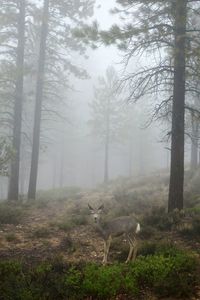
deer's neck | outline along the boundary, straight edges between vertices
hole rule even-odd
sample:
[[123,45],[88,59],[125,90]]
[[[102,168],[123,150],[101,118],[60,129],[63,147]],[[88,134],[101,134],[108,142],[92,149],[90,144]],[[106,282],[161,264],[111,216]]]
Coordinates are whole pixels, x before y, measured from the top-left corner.
[[104,239],[108,238],[107,237],[106,231],[104,230],[103,225],[101,221],[102,220],[98,220],[98,222],[94,225],[96,230],[100,236]]

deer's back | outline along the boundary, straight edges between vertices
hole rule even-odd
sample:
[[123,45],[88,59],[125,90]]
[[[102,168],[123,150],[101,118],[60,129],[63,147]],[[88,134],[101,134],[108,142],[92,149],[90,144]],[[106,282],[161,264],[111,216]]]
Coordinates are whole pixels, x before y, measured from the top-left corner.
[[125,233],[130,234],[128,233],[132,234],[136,233],[136,231],[138,223],[133,217],[127,216],[123,216],[121,217],[115,218],[105,223],[105,227],[104,229],[110,236],[110,234],[113,236],[117,236],[121,235]]

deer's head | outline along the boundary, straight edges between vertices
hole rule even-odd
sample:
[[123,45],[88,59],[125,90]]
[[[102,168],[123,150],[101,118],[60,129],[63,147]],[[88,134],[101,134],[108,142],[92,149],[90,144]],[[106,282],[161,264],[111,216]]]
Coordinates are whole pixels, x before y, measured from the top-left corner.
[[89,203],[88,205],[89,209],[93,219],[95,223],[98,223],[101,217],[101,213],[103,212],[104,206],[105,205],[101,205],[98,209],[94,209]]

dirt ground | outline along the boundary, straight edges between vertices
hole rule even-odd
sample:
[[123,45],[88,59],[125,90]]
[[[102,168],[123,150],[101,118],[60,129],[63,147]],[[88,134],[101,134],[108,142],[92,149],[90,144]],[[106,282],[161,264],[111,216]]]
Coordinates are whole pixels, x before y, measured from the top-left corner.
[[[15,259],[32,263],[48,259],[57,256],[61,256],[68,262],[74,263],[76,264],[82,262],[94,262],[101,263],[103,255],[103,241],[97,234],[90,223],[83,225],[78,225],[67,230],[63,230],[58,227],[56,222],[71,213],[71,211],[76,211],[72,204],[68,205],[65,201],[54,201],[40,207],[34,206],[28,209],[28,213],[22,223],[17,225],[5,224],[0,226],[0,259]],[[174,243],[178,243],[189,249],[199,249],[199,243],[193,244],[191,242],[187,244],[177,236],[171,235],[169,233],[169,239],[172,240],[174,239]],[[120,257],[120,249],[111,249],[110,261],[113,260],[112,254],[117,251]],[[192,300],[200,300],[200,291],[198,296]],[[126,242],[122,239],[121,243],[124,246]],[[149,296],[149,300],[156,299],[152,296]],[[89,210],[88,212],[88,221],[89,219]],[[117,298],[121,300],[125,298]]]
[[76,226],[66,231],[58,228],[55,223],[67,213],[66,203],[58,202],[59,203],[53,202],[46,207],[38,208],[33,208],[32,211],[29,211],[28,215],[22,223],[17,225],[5,224],[1,225],[0,230],[0,258],[16,258],[21,260],[25,259],[38,260],[43,260],[49,257],[57,255],[62,255],[67,261],[77,263],[81,261],[100,262],[103,254],[103,242],[96,234],[91,225],[84,225]]
[[[0,224],[0,258],[6,258],[31,259],[42,260],[50,256],[61,255],[69,262],[77,263],[81,261],[90,262],[101,262],[103,255],[103,242],[94,229],[91,222],[88,209],[87,224],[83,225],[77,225],[65,230],[60,229],[57,224],[60,220],[64,221],[65,219],[70,218],[71,211],[75,212],[78,206],[85,206],[87,210],[87,204],[81,204],[77,201],[74,205],[71,203],[69,204],[63,201],[54,202],[50,202],[43,207],[32,207],[28,209],[28,213],[22,223],[17,225],[7,224]],[[171,233],[161,233],[157,238],[158,240],[167,238],[170,242],[177,243],[190,250],[200,250],[200,242],[186,241],[183,240],[173,232]],[[124,249],[126,242],[123,238],[118,242],[122,243],[122,248]],[[111,249],[111,255],[116,249]]]

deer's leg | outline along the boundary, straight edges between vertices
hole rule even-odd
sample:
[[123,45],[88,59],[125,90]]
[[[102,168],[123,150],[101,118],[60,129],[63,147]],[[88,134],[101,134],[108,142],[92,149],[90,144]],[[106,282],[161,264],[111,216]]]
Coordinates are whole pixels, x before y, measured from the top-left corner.
[[104,240],[104,253],[103,262],[102,260],[103,265],[106,265],[107,264],[107,260],[110,247],[111,241],[112,239],[110,235],[107,240]]
[[135,261],[137,253],[138,248],[138,244],[136,238],[134,238],[134,243],[133,241],[134,247],[133,256],[132,257],[132,261]]
[[106,254],[107,250],[107,242],[108,241],[104,240],[104,254],[102,264],[106,264],[107,262],[107,258]]
[[129,253],[125,263],[127,263],[131,260],[134,248],[134,244],[131,238],[128,236],[129,246],[130,246],[129,251]]

